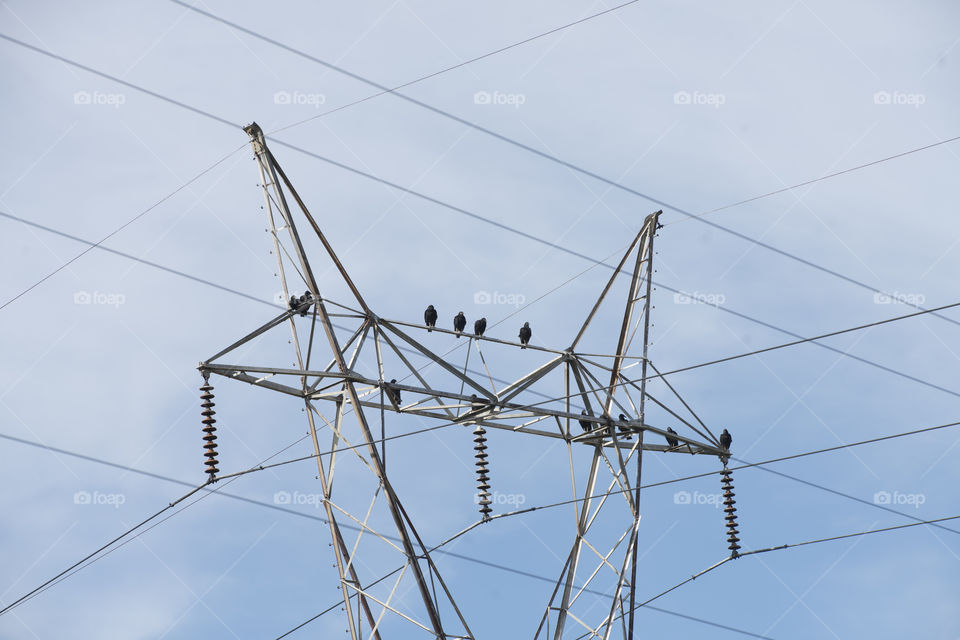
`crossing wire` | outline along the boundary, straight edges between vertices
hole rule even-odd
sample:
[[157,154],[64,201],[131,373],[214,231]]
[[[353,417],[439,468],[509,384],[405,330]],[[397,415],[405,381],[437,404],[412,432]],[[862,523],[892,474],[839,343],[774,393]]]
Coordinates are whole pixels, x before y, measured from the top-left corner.
[[[696,214],[620,183],[597,173],[454,114],[394,90],[361,75],[329,62],[243,26],[179,0],[169,1],[305,59],[380,90],[380,95],[389,94],[422,108],[540,157],[617,189],[642,198],[694,220],[822,272],[874,293],[890,296],[890,294],[829,268],[702,217],[702,214]],[[742,202],[750,202],[874,165],[917,152],[960,140],[960,135],[892,155],[887,157],[748,199]],[[960,321],[937,315],[937,317],[959,326]],[[924,307],[908,301],[903,303],[918,309]],[[732,203],[719,209],[729,209],[740,203]]]
[[[196,486],[155,513],[76,562],[0,610],[1,616],[99,560],[191,506],[217,492],[237,479],[232,478],[226,482],[216,485],[211,490],[209,481]],[[202,490],[208,491],[196,500],[182,507],[163,519],[118,545],[114,545],[164,513]],[[261,465],[309,437],[305,435],[261,461]],[[97,458],[64,452],[85,459],[100,462]],[[30,442],[2,434],[2,437],[28,443]],[[144,472],[144,474],[157,477],[161,476]],[[112,463],[105,463],[111,466],[119,466]],[[53,448],[41,444],[43,448]]]
[[[78,260],[92,250],[99,247],[104,242],[146,215],[181,191],[189,186],[208,173],[242,149],[246,145],[241,145],[210,165],[142,211],[119,226],[96,242],[88,243],[89,246],[5,302],[0,306],[0,310],[2,310],[41,284]],[[14,217],[3,213],[7,217]]]
[[[868,535],[919,526],[933,524],[960,519],[960,515],[956,515],[907,524],[869,530],[794,543],[740,553],[739,556],[730,556],[699,572],[641,603],[632,608],[633,612],[637,610],[708,573],[733,560],[746,556],[804,546]],[[593,634],[587,633],[578,636],[576,640],[582,640]],[[625,612],[615,616],[613,620],[618,620],[629,612]]]
[[[66,578],[71,570],[80,567],[84,563],[168,510],[201,490],[209,488],[209,484],[205,483],[192,489],[186,494],[168,505],[148,518],[109,542],[12,603],[0,611],[1,615],[49,587]],[[857,442],[834,446],[797,454],[790,455],[754,463],[750,463],[731,468],[731,470],[737,470],[769,464],[832,451],[864,445],[937,430],[960,425],[960,421],[936,426],[917,429],[905,432],[883,436]],[[0,433],[0,437],[32,446],[45,449],[149,476],[182,484],[184,482],[164,476],[109,462],[90,456],[84,455],[18,438]],[[222,479],[230,479],[225,484],[209,490],[208,495],[217,491],[242,475],[278,466],[315,458],[317,454],[312,455],[269,465],[261,464],[243,472],[222,476]],[[493,516],[491,520],[569,504],[584,500],[582,498],[548,504]],[[849,534],[841,536],[836,536],[815,541],[799,543],[744,553],[740,555],[776,550],[793,546],[802,546],[816,542],[834,540],[861,534]],[[922,524],[935,524],[944,529],[956,533],[960,533],[938,524],[942,521],[951,520],[956,518],[944,518],[931,521],[924,521],[886,528],[878,531],[884,531],[915,526]],[[718,472],[709,472],[663,482],[644,485],[642,488],[649,488],[682,481],[713,475]],[[266,506],[272,506],[263,503],[228,494],[221,494]],[[590,498],[599,498],[618,493],[624,490],[614,490]],[[396,435],[390,439],[419,434],[425,430]],[[268,458],[272,458],[304,439],[300,439]],[[900,515],[910,516],[891,509],[885,509]],[[282,509],[281,510],[299,514],[297,511]],[[426,430],[432,430],[439,427],[433,427]],[[344,449],[353,447],[340,447]]]
[[[401,191],[461,214],[570,255],[595,263],[599,262],[589,256],[504,224],[366,172],[281,140],[274,140],[277,144]],[[0,38],[54,59],[183,108],[231,127],[241,126],[226,119],[106,73],[0,33]],[[819,342],[811,342],[822,348],[925,386],[959,397],[958,392],[875,362]],[[715,305],[716,309],[801,340],[801,335],[724,306]],[[686,292],[655,282],[658,287],[679,294],[689,296]],[[604,263],[608,269],[614,268]]]
[[[857,168],[861,168],[867,166],[871,166],[880,162],[902,156],[915,151],[918,151],[949,142],[959,139],[957,138],[953,138],[946,140],[940,142],[917,149],[893,156],[857,167],[853,169],[850,169],[839,172],[810,181],[796,185],[793,187],[789,187],[767,194],[729,205],[713,210],[707,213],[714,211],[718,211],[733,206],[758,199],[762,197],[766,197],[769,195],[773,195],[777,193],[781,193],[790,189],[798,186],[802,186],[805,184],[809,184],[813,182],[837,175],[841,175],[842,173],[846,173]],[[805,544],[813,544],[813,543],[831,540],[838,539],[845,537],[849,537],[855,535],[865,535],[865,533],[873,533],[879,531],[884,531],[901,528],[912,526],[916,526],[919,524],[924,524],[923,522],[906,525],[904,525],[897,527],[893,527],[881,530],[880,530],[858,534],[850,534],[846,536],[842,536],[830,538],[825,539],[817,541],[809,541],[805,543],[799,543],[794,545],[790,545],[752,552],[750,553],[759,553],[765,551],[775,550],[783,548],[787,548],[787,546],[799,546]],[[197,179],[205,173],[221,162],[225,161],[231,154],[236,152],[236,150],[230,154],[222,159],[182,186],[174,192],[167,196],[159,202],[140,214],[138,217],[144,215],[152,209],[173,195],[178,191],[181,190]],[[134,218],[134,219],[125,224],[125,225],[113,233],[109,235],[97,243],[95,244],[98,245],[106,240],[120,230],[135,221],[138,218]],[[61,269],[65,267],[72,262],[77,259],[84,254],[80,254],[73,259],[69,262],[60,267]],[[803,342],[808,341],[813,339],[806,339],[798,342],[790,343],[786,345],[780,345],[783,346],[790,346],[793,344],[798,344],[799,342]],[[56,271],[47,276],[42,280],[35,285],[36,286],[42,282],[56,273]],[[931,522],[936,522],[944,520],[950,520],[956,517],[952,517],[950,518],[946,518],[935,521],[928,521]],[[9,304],[12,300],[10,300],[1,307],[0,308],[1,309]],[[95,247],[92,246],[83,252],[85,253]],[[15,297],[14,300],[24,294],[26,291]],[[936,310],[924,310],[921,312],[927,312],[934,311]],[[914,315],[920,315],[918,314],[911,314],[905,317],[910,317]],[[669,208],[675,209],[669,205],[663,205]],[[703,364],[698,366],[705,366],[707,363]],[[746,355],[753,355],[753,353],[749,354],[743,354]],[[755,466],[753,465],[744,465],[747,466]],[[738,357],[745,357],[743,356],[735,356]],[[682,211],[681,211],[681,213],[687,213]],[[872,291],[880,292],[876,290]],[[673,373],[672,371],[667,373]],[[762,464],[761,462],[756,464]],[[828,334],[831,335],[836,335],[834,334]],[[781,348],[779,347],[773,347],[776,348]]]

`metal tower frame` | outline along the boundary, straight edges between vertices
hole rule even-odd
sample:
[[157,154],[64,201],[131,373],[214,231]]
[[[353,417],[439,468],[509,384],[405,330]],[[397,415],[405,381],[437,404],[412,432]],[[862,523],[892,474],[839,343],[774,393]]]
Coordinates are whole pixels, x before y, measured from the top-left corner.
[[[379,317],[371,310],[312,215],[267,146],[263,130],[256,123],[246,126],[259,168],[273,248],[288,309],[200,364],[205,381],[212,373],[301,399],[307,414],[351,638],[379,638],[386,614],[408,621],[411,631],[403,637],[475,638],[389,479],[386,463],[385,416],[391,411],[475,427],[481,521],[490,520],[484,427],[563,440],[570,450],[570,469],[577,523],[573,544],[533,637],[560,639],[572,635],[595,638],[633,638],[642,455],[644,451],[723,456],[730,454],[663,377],[666,386],[696,421],[695,425],[648,392],[648,354],[654,243],[660,211],[650,214],[620,261],[570,346],[563,350],[468,334],[466,363],[455,362],[433,351],[411,335],[416,331],[458,334],[446,329]],[[308,222],[355,300],[348,305],[323,299],[288,203],[288,196]],[[578,348],[621,275],[631,278],[614,354],[583,353]],[[290,326],[297,367],[247,366],[225,361],[241,347],[282,325]],[[530,348],[547,361],[499,390],[489,370],[482,346]],[[335,491],[337,468],[347,463],[371,481],[370,503],[353,509],[344,504],[348,497]],[[401,556],[402,566],[386,575],[398,575],[386,594],[389,583],[362,582],[357,569],[381,564],[392,554]],[[603,579],[615,580],[608,609],[597,615],[581,596]],[[667,411],[682,426],[680,434],[646,422],[648,400]],[[572,453],[573,446],[585,446],[593,453],[586,481],[578,493]],[[601,512],[627,525],[611,543],[595,533]],[[415,354],[439,368],[442,383],[431,383],[405,352]],[[538,386],[554,385],[560,375],[565,392],[546,401],[529,398]],[[401,382],[385,380],[386,355],[407,369]],[[486,372],[485,379],[467,370],[472,346],[478,352]],[[376,376],[360,374],[360,356],[375,353]],[[352,545],[342,533],[341,520],[361,529]],[[382,437],[374,437],[367,411],[378,412]],[[332,319],[350,324],[348,340],[339,339]],[[306,293],[298,298],[290,290],[290,280],[301,280]],[[320,431],[329,429],[330,449],[322,450]],[[657,435],[675,444],[654,444],[644,436]],[[639,364],[640,378],[630,378],[627,370]],[[208,460],[211,452],[210,423],[206,422]],[[216,459],[212,458],[209,480],[216,481]],[[415,588],[418,597],[412,605],[404,595]],[[641,344],[633,347],[639,331]]]

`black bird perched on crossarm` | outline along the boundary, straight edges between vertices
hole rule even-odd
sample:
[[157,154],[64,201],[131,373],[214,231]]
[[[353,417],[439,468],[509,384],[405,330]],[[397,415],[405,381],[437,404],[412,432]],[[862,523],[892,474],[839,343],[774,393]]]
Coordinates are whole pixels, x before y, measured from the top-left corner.
[[[587,420],[582,419],[578,420],[580,425],[584,432],[588,432],[592,430],[593,427],[593,423]],[[581,413],[582,416],[590,416],[585,409]]]
[[487,405],[486,401],[480,398],[475,394],[471,394],[470,400],[471,406],[471,410],[478,410],[482,409]]
[[720,443],[724,450],[730,451],[729,450],[732,443],[732,437],[728,430],[724,429],[720,437]]
[[678,438],[671,436],[676,436],[677,432],[670,427],[667,427],[666,431],[671,435],[665,436],[669,447],[679,447],[679,442]]
[[385,390],[391,402],[394,404],[395,408],[399,409],[401,402],[401,391],[396,387],[397,379],[393,379],[385,385]]
[[526,348],[526,346],[529,342],[532,336],[532,330],[529,325],[529,322],[525,322],[523,326],[519,332],[519,336],[521,343],[524,346],[521,348]]
[[[631,433],[632,433],[629,427],[623,425],[619,425],[619,429],[622,434],[625,434],[624,437],[629,438]],[[627,422],[630,420],[623,414],[619,414],[618,419],[621,422]]]
[[467,321],[463,312],[461,311],[454,317],[454,330],[459,334],[464,330]]
[[308,290],[298,298],[295,296],[291,296],[290,305],[291,309],[298,310],[302,318],[306,316],[313,302],[312,292]]
[[484,316],[482,318],[474,322],[474,332],[476,336],[482,336],[486,328],[487,322]]
[[438,313],[435,309],[433,305],[429,305],[424,312],[424,321],[427,327],[428,327],[428,331],[432,331],[432,328],[436,326],[436,322],[438,318]]

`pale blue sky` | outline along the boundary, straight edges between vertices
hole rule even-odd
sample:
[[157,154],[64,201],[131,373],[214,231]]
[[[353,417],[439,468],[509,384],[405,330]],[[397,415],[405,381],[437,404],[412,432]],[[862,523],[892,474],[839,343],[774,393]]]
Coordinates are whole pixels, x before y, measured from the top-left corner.
[[[590,266],[620,251],[652,210],[665,209],[657,246],[651,359],[664,371],[788,341],[791,334],[810,336],[912,311],[872,289],[929,307],[957,302],[960,232],[955,209],[960,143],[943,145],[705,216],[708,220],[866,285],[858,285],[681,215],[709,210],[958,135],[960,11],[952,2],[796,2],[727,4],[641,2],[402,90],[408,96],[644,194],[629,193],[390,94],[271,135],[272,147],[374,309],[383,316],[414,320],[433,302],[446,325],[456,310],[497,321],[515,307],[474,303],[480,290],[533,300]],[[0,19],[5,147],[0,163],[1,305],[86,248],[37,225],[96,242],[226,155],[223,162],[103,243],[110,249],[231,289],[233,293],[115,254],[95,249],[0,311],[0,421],[4,518],[0,529],[1,603],[10,602],[185,492],[186,487],[25,444],[18,438],[199,485],[203,480],[197,363],[270,318],[277,286],[252,155],[240,126],[256,119],[268,133],[377,92],[371,86],[169,1],[64,3],[2,0]],[[0,637],[273,638],[336,602],[339,595],[327,528],[315,504],[290,505],[300,516],[214,494],[0,618]],[[757,461],[958,420],[960,313],[948,311],[827,340],[839,353],[808,344],[676,375],[671,380],[711,428],[733,432],[735,457]],[[657,608],[640,611],[637,630],[652,637],[719,638],[960,637],[960,533],[917,527],[740,559],[656,601]],[[602,2],[486,2],[256,3],[207,0],[198,7],[382,85],[400,84],[613,6]],[[876,506],[875,494],[889,492],[897,510],[925,520],[959,514],[956,429],[949,429],[773,465],[735,472],[742,545],[755,549],[911,522]],[[552,584],[570,547],[570,512],[547,511],[484,525],[436,560],[478,638],[532,637]],[[638,590],[648,598],[725,557],[722,513],[709,503],[721,486],[712,476],[644,491]],[[427,541],[437,543],[475,520],[470,433],[442,431],[397,441],[391,453],[398,489]],[[223,472],[245,469],[301,438],[307,428],[299,406],[257,389],[215,378]],[[533,506],[568,497],[564,447],[496,432],[489,437],[493,488]],[[563,348],[608,275],[596,268],[506,322],[502,336],[529,319],[541,344]],[[277,492],[317,494],[316,470],[308,461],[241,478],[222,491],[274,505]],[[650,483],[717,469],[715,459],[645,456],[645,477]],[[337,608],[292,637],[340,637],[347,624]],[[284,340],[261,344],[249,357],[282,362],[292,357]],[[342,289],[318,254],[314,263],[326,296]],[[429,197],[433,202],[337,167],[331,159]],[[276,459],[310,454],[304,440]],[[538,243],[468,214],[539,237]],[[718,304],[692,304],[671,288]]]

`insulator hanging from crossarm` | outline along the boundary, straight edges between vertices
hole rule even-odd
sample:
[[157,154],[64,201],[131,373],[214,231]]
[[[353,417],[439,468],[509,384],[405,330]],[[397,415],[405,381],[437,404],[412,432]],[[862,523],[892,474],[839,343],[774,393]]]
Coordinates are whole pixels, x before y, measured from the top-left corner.
[[201,393],[202,422],[203,426],[202,430],[204,434],[203,439],[205,443],[203,447],[206,459],[205,464],[206,468],[205,472],[209,475],[208,482],[216,482],[216,473],[219,473],[217,456],[216,431],[215,423],[216,423],[213,398],[213,386],[209,384],[209,371],[203,371],[204,384],[200,387]]
[[726,524],[728,532],[728,536],[727,540],[733,557],[738,557],[740,548],[738,527],[733,487],[732,472],[725,466],[722,472],[723,500]]
[[474,447],[476,463],[477,485],[478,490],[477,497],[477,502],[479,506],[479,510],[484,520],[488,519],[492,510],[490,506],[491,502],[489,488],[489,476],[488,476],[485,429],[479,425],[473,431],[475,447]]

